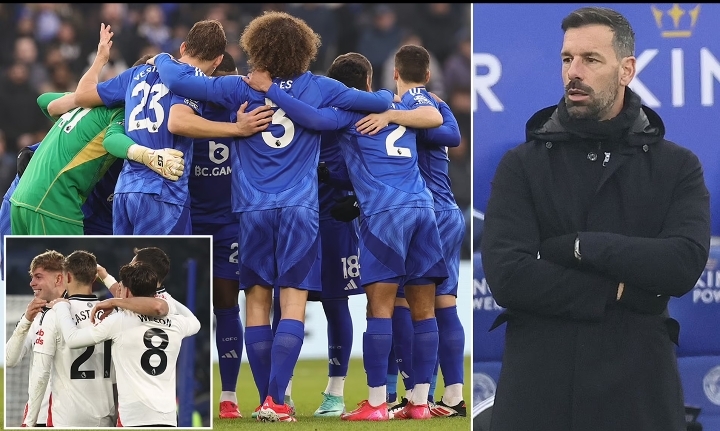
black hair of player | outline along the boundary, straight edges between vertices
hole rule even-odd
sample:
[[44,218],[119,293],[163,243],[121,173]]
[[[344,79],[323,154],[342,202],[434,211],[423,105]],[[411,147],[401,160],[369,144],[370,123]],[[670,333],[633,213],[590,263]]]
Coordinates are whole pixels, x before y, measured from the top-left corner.
[[17,173],[18,177],[22,177],[31,159],[34,154],[34,151],[28,147],[23,147],[19,152],[17,158]]
[[362,91],[368,91],[368,80],[372,80],[372,66],[368,59],[363,55],[358,53],[351,52],[338,56],[332,63],[327,72],[326,76],[342,83],[349,87],[355,88]]
[[224,53],[223,59],[217,67],[213,73],[212,76],[238,75],[237,66],[234,59],[231,54],[226,51]]
[[120,270],[119,274],[123,286],[129,289],[133,296],[138,297],[155,297],[157,286],[157,276],[154,270],[149,264],[141,262],[134,262],[124,265]]
[[147,248],[136,249],[134,250],[136,255],[134,259],[137,262],[143,262],[150,265],[155,272],[159,283],[162,284],[168,275],[170,268],[170,260],[166,253],[161,249],[157,247],[145,247]]

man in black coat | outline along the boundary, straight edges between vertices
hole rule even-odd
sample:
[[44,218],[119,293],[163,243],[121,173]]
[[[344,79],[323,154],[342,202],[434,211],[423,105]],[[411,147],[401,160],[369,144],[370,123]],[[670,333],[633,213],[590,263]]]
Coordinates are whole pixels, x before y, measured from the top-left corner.
[[709,195],[698,158],[689,150],[665,139],[663,120],[627,87],[635,75],[634,32],[624,16],[607,8],[587,7],[574,11],[563,20],[562,75],[566,90],[558,105],[538,111],[527,123],[527,142],[506,152],[496,171],[486,212],[481,251],[487,281],[497,303],[506,308],[493,327],[506,323],[506,344],[492,417],[491,431],[680,431],[685,429],[683,394],[675,354],[679,324],[667,315],[667,299],[684,295],[693,288],[708,259],[710,239]]

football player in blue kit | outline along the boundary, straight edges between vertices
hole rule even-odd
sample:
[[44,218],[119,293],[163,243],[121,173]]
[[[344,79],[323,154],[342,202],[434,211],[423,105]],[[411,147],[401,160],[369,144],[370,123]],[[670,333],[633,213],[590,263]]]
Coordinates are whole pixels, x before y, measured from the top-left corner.
[[[104,105],[110,107],[125,105],[125,120],[126,134],[138,143],[152,149],[170,148],[184,155],[186,166],[192,163],[192,138],[211,138],[241,136],[236,124],[209,121],[201,117],[205,104],[172,93],[162,81],[154,67],[146,64],[133,67],[106,81],[97,83],[104,63],[96,61],[79,81],[74,100],[78,106],[89,107]],[[128,159],[124,164],[116,185],[113,201],[113,234],[118,235],[142,235],[191,234],[191,227],[188,190],[190,170],[186,169],[178,181],[167,180],[156,173],[144,168],[142,164]],[[198,21],[192,28],[180,48],[181,56],[177,65],[191,73],[204,76],[213,71],[221,61],[227,42],[222,24],[215,20]],[[100,34],[113,36],[110,28],[103,25]]]
[[[369,387],[369,397],[354,411],[341,415],[343,420],[388,420],[385,388],[388,357],[392,342],[392,315],[398,285],[405,284],[415,332],[417,383],[415,389],[417,396],[408,405],[408,416],[419,419],[430,418],[427,397],[437,355],[438,335],[434,312],[434,287],[448,277],[434,214],[432,197],[418,169],[415,130],[393,124],[374,136],[360,134],[353,126],[366,115],[334,108],[318,109],[302,108],[295,99],[280,95],[272,100],[296,121],[312,124],[320,130],[338,130],[337,139],[361,210],[360,229],[360,277],[368,299],[367,329],[363,341],[363,359]],[[442,125],[442,116],[433,106],[410,111],[401,104],[392,104],[397,109],[404,110],[410,125],[419,128],[431,128]],[[363,64],[366,79],[371,70],[369,62],[361,54],[349,53],[337,58],[328,72],[329,77],[340,76],[343,70],[353,73],[358,64]],[[369,90],[365,81],[361,86]]]
[[[239,217],[238,259],[240,267],[240,283],[246,294],[246,352],[261,399],[257,419],[264,421],[294,421],[290,407],[284,403],[284,393],[290,379],[303,342],[305,309],[308,291],[321,291],[319,246],[318,186],[317,171],[321,133],[314,130],[313,125],[292,121],[282,109],[275,109],[268,130],[237,141],[231,152],[233,210]],[[253,20],[244,30],[240,43],[253,70],[266,73],[274,79],[260,93],[249,86],[247,77],[228,76],[212,78],[180,69],[168,54],[159,54],[153,61],[164,82],[173,93],[205,102],[212,102],[234,111],[247,101],[247,109],[254,109],[284,95],[310,108],[335,106],[371,112],[382,112],[389,108],[394,94],[387,90],[376,93],[361,92],[326,77],[314,75],[307,69],[315,57],[321,39],[304,21],[282,12],[268,11]],[[273,284],[280,285],[281,318],[274,337],[269,323]]]
[[[194,139],[191,172],[188,183],[191,202],[192,233],[196,235],[213,235],[213,311],[216,321],[215,337],[221,382],[219,410],[219,419],[242,418],[238,407],[236,389],[243,349],[243,332],[238,302],[239,286],[239,270],[237,257],[238,221],[231,208],[231,180],[230,151],[233,145],[233,138]],[[246,137],[265,130],[270,122],[273,113],[270,106],[262,105],[250,113],[237,113],[238,124],[244,125]],[[203,116],[211,121],[230,121],[233,112],[212,103],[207,103]],[[225,52],[222,61],[211,76],[239,75],[232,54]]]
[[[460,145],[460,134],[458,124],[448,105],[426,91],[425,84],[430,80],[429,55],[424,47],[414,45],[405,45],[399,49],[395,56],[395,81],[403,80],[409,88],[401,97],[403,103],[411,109],[421,106],[433,106],[443,114],[443,125],[437,128],[418,131],[418,163],[421,173],[433,195],[435,213],[449,276],[436,290],[435,311],[439,332],[439,363],[445,386],[445,393],[439,402],[430,404],[430,411],[433,416],[466,416],[466,408],[462,395],[465,334],[457,312],[456,300],[458,285],[460,256],[465,230],[465,219],[454,198],[448,173],[449,161],[446,148]],[[400,288],[393,318],[393,329],[394,353],[401,361],[397,362],[408,394],[412,394],[413,383],[412,358],[412,325],[408,305]],[[402,119],[392,117],[398,113],[391,110],[385,113],[368,115],[358,129],[363,133],[375,134],[391,121],[403,125]],[[405,397],[401,403],[390,409],[391,417],[408,403]]]

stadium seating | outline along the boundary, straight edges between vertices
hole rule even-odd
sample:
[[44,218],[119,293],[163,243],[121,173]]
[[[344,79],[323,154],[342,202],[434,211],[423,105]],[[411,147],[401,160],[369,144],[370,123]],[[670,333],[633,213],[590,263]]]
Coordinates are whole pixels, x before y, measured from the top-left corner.
[[476,406],[483,401],[495,395],[495,390],[500,373],[502,354],[504,347],[504,328],[498,328],[492,331],[489,330],[497,316],[502,312],[502,308],[496,304],[486,283],[479,252],[475,252],[473,262],[474,291],[473,296],[473,386],[473,405]]
[[706,268],[693,290],[680,298],[672,298],[669,304],[670,315],[680,323],[679,345],[677,349],[678,362],[684,393],[686,406],[700,408],[700,413],[697,420],[705,431],[720,430],[720,337],[717,332],[720,327],[720,245],[713,245]]

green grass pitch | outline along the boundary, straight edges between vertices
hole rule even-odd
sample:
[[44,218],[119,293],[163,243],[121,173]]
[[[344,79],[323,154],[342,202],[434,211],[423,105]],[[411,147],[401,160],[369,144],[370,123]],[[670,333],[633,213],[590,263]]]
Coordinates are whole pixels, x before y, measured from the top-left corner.
[[[271,424],[258,422],[250,417],[253,411],[259,405],[259,399],[248,364],[243,361],[238,381],[237,393],[242,419],[223,420],[217,419],[221,386],[218,366],[214,364],[214,373],[213,390],[214,394],[213,415],[213,430],[247,430],[266,429],[273,426],[288,427],[295,431],[352,430],[364,431],[377,430],[406,430],[461,431],[470,430],[471,381],[470,376],[470,356],[465,357],[464,398],[468,407],[468,416],[463,418],[436,418],[429,420],[402,420],[383,422],[350,422],[342,421],[338,418],[316,418],[311,416],[322,400],[321,392],[327,387],[327,360],[300,360],[295,369],[292,386],[292,397],[295,404],[297,423]],[[345,401],[347,410],[353,410],[358,402],[367,399],[368,393],[362,361],[360,358],[351,360],[347,379],[345,383]],[[443,392],[442,376],[439,375],[435,394],[438,400]],[[404,393],[402,382],[398,381],[399,393]]]
[[[325,389],[327,381],[327,363],[323,360],[302,360],[298,362],[293,379],[293,398],[296,407],[298,422],[274,425],[255,421],[250,416],[260,401],[247,363],[243,362],[238,382],[237,395],[243,418],[232,420],[218,420],[217,416],[221,386],[218,365],[213,365],[214,377],[213,430],[254,430],[277,426],[282,427],[289,427],[294,431],[351,430],[363,431],[378,430],[408,430],[457,431],[470,430],[470,357],[465,357],[465,375],[464,398],[468,407],[468,418],[438,418],[422,421],[352,422],[342,421],[338,418],[316,418],[311,416],[322,400],[321,392]],[[352,359],[350,365],[348,378],[345,384],[345,395],[346,407],[349,411],[354,408],[355,404],[367,398],[367,389],[361,359]],[[438,378],[436,394],[438,398],[442,395],[442,374]],[[4,427],[4,410],[0,410],[0,427]],[[0,367],[0,387],[3,387],[4,373]],[[0,390],[0,405],[4,405],[4,392]],[[398,387],[403,388],[400,381]]]

